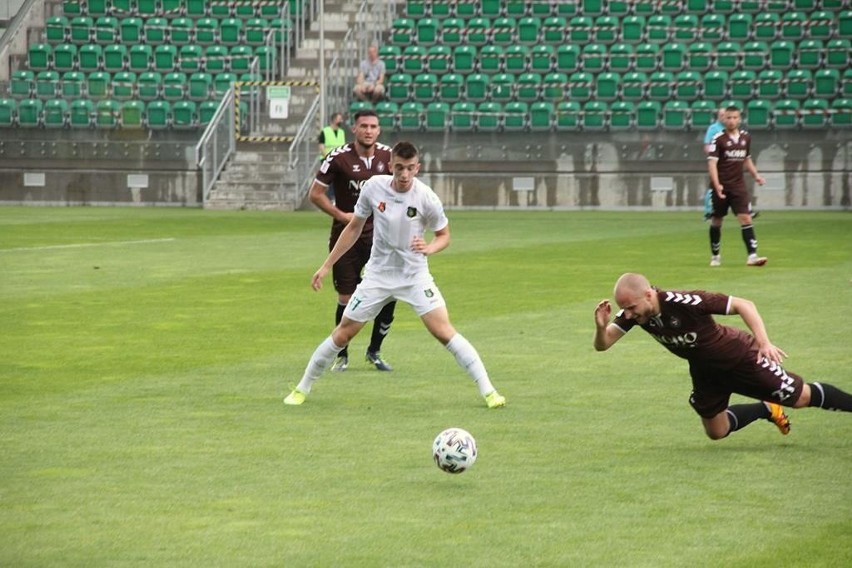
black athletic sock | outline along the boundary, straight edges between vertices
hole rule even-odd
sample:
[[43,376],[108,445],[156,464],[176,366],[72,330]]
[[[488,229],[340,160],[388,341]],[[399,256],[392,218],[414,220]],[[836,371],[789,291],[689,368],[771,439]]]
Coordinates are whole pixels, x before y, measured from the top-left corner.
[[719,255],[721,247],[721,227],[710,225],[709,232],[710,244],[711,250],[711,254],[715,256]]
[[809,406],[822,408],[828,410],[852,412],[852,395],[841,390],[829,384],[813,382],[808,384],[811,388],[811,398]]
[[749,255],[756,254],[757,250],[757,242],[753,226],[751,224],[742,226],[742,239],[745,244],[747,251]]
[[765,419],[770,417],[771,413],[768,408],[764,403],[760,402],[759,403],[745,404],[730,406],[727,411],[730,427],[729,433],[742,429],[751,423],[759,419]]
[[394,311],[396,303],[395,301],[385,305],[375,319],[370,344],[368,350],[373,353],[380,352],[383,340],[389,331],[394,318]]
[[[346,307],[346,304],[338,304],[336,309],[335,322],[335,326],[340,323],[342,319],[343,313]],[[337,357],[348,357],[348,346],[344,346],[342,350],[338,353]]]

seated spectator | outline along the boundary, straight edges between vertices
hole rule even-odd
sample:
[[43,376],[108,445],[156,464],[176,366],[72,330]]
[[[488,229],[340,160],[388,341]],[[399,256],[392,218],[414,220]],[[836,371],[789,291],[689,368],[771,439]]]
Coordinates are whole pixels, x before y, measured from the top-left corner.
[[384,96],[385,64],[378,56],[378,47],[375,45],[369,45],[367,53],[367,57],[361,62],[355,86],[353,90],[353,96],[357,99],[363,101],[369,101],[374,103],[380,101]]

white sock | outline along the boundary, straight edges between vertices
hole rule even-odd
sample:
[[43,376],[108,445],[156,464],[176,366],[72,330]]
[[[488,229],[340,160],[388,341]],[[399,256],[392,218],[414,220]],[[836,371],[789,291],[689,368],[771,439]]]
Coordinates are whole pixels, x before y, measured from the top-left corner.
[[330,335],[315,350],[305,370],[302,378],[297,386],[298,390],[306,394],[310,393],[312,385],[332,363],[337,355],[343,348],[336,345]]
[[448,343],[446,347],[454,356],[459,366],[463,368],[470,376],[476,384],[480,392],[480,394],[484,396],[495,390],[490,380],[478,353],[471,343],[458,332]]

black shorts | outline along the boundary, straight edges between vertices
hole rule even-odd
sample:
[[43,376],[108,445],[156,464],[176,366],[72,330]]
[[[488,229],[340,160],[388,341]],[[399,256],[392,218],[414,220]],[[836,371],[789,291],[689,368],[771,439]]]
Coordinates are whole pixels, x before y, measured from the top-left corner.
[[720,218],[725,217],[729,209],[733,211],[735,215],[750,213],[750,198],[747,189],[730,189],[724,188],[723,192],[726,197],[725,199],[720,199],[714,190],[712,194],[712,216]]
[[[351,295],[355,290],[358,284],[361,280],[361,275],[364,267],[369,260],[372,245],[371,241],[360,237],[356,242],[333,266],[332,272],[334,287],[338,294],[343,295]],[[329,244],[329,250],[331,250],[339,235],[333,234]]]
[[785,406],[793,406],[801,394],[804,383],[802,377],[768,361],[764,358],[759,364],[756,360],[757,351],[752,349],[747,357],[732,369],[721,369],[698,362],[690,361],[690,374],[692,378],[693,391],[690,397],[690,403],[695,411],[704,418],[711,418],[724,411],[729,405],[730,396],[734,393],[759,400],[776,403]]

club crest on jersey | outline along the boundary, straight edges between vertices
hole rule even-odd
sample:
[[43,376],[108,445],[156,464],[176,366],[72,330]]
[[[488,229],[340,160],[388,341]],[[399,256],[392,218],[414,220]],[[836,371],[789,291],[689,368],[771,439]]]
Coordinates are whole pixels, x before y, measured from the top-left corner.
[[360,171],[360,164],[354,164],[353,163],[352,168],[353,173],[359,173]]
[[379,161],[376,166],[376,169],[379,174],[385,170],[385,166],[384,162]]
[[385,212],[386,208],[386,203],[383,201],[378,203],[377,209],[381,212]]
[[417,209],[414,207],[408,207],[406,213],[407,217],[412,218],[416,216],[417,214]]
[[669,321],[669,323],[670,327],[675,328],[679,328],[681,325],[681,321],[676,317],[671,317]]
[[435,295],[434,294],[433,290],[429,289],[425,289],[427,290],[424,290],[424,293],[427,298],[431,298]]

